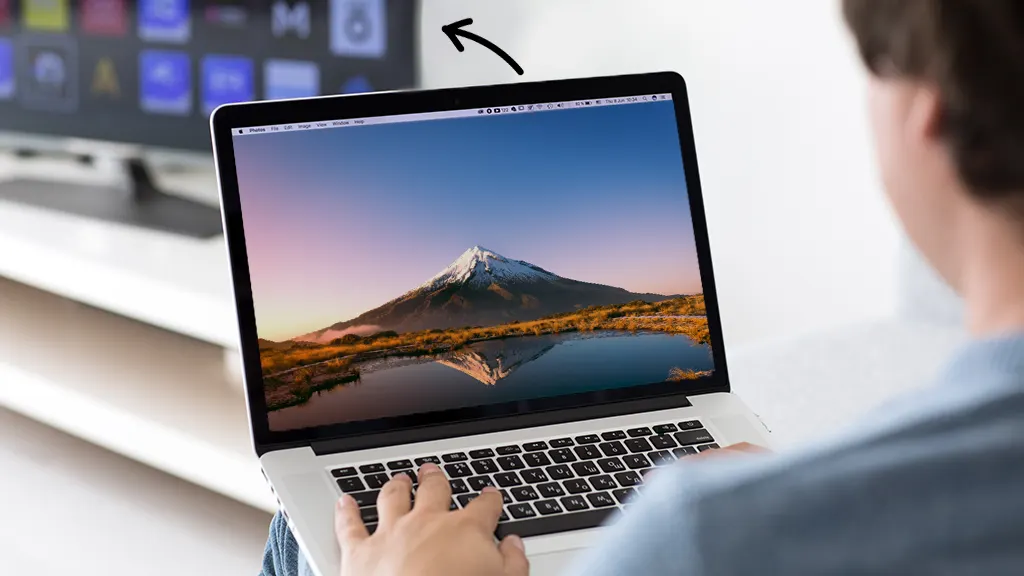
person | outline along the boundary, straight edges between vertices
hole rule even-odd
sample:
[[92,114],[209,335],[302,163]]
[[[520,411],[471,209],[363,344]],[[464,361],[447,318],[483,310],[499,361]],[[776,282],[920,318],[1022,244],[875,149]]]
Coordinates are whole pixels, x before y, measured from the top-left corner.
[[[962,295],[973,343],[964,348],[932,387],[895,402],[845,434],[792,454],[742,458],[719,456],[662,468],[632,508],[605,530],[570,573],[591,576],[635,574],[1024,574],[1024,323],[1024,2],[1017,0],[844,0],[843,12],[868,70],[870,116],[885,190],[909,237],[939,274]],[[483,494],[465,510],[449,513],[447,483],[436,467],[423,467],[415,505],[410,509],[408,479],[393,480],[382,493],[379,530],[369,537],[348,497],[337,505],[337,534],[343,557],[342,576],[526,575],[528,567],[520,539],[509,537],[496,546],[492,536],[502,499],[493,493]],[[277,520],[268,545],[266,576],[292,575],[298,554],[284,524]]]

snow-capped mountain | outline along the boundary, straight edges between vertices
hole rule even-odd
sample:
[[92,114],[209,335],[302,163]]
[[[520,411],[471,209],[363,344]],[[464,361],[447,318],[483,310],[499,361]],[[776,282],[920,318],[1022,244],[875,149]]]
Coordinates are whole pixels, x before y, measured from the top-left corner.
[[493,283],[533,282],[538,281],[555,281],[559,277],[527,262],[508,259],[479,245],[469,249],[440,273],[423,284],[417,289],[433,291],[450,284],[465,283],[472,286],[485,288]]
[[666,295],[633,293],[621,288],[578,281],[562,277],[528,262],[510,259],[478,245],[467,250],[442,271],[416,288],[399,297],[357,317],[293,339],[298,341],[327,342],[350,332],[363,333],[391,330],[401,332],[469,326],[487,326],[501,324],[516,320],[525,321],[596,305],[620,304],[635,300],[658,301],[670,298]]

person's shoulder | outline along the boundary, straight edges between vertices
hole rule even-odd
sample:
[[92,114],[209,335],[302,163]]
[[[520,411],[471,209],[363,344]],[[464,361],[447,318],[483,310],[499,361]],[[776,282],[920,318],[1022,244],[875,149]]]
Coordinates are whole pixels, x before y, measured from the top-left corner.
[[[696,463],[678,471],[672,483],[688,483],[697,546],[711,573],[719,561],[732,572],[757,571],[757,561],[745,566],[746,558],[771,558],[782,573],[825,573],[837,567],[891,570],[893,558],[925,558],[929,549],[971,549],[970,532],[976,529],[993,536],[1013,529],[1024,515],[1024,498],[1017,497],[1017,484],[1024,475],[1024,391],[1000,396],[966,394],[958,398],[919,398],[919,409],[908,409],[898,418],[882,417],[866,420],[856,432],[818,443],[809,449],[746,461]],[[735,550],[757,552],[738,558]],[[865,556],[862,549],[874,550]]]

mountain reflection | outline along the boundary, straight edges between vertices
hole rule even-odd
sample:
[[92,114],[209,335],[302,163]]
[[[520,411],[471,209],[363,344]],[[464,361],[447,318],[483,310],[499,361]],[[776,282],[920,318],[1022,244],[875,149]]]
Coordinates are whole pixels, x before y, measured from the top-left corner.
[[437,363],[457,370],[487,385],[494,385],[514,372],[521,367],[541,357],[555,347],[559,339],[555,337],[541,337],[537,338],[515,338],[504,340],[495,340],[477,343],[466,348],[449,354],[436,361]]

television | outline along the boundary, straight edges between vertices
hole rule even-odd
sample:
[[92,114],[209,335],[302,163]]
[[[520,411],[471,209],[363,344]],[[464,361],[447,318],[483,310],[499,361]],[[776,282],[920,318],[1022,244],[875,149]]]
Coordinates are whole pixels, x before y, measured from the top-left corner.
[[416,85],[416,0],[0,0],[0,129],[5,147],[24,155],[40,153],[68,141],[90,143],[75,148],[81,161],[114,149],[125,169],[125,187],[103,187],[28,180],[0,182],[0,202],[11,201],[105,220],[198,237],[211,237],[220,233],[220,215],[215,208],[158,190],[140,151],[155,149],[207,154],[210,148],[209,115],[218,105],[231,102],[411,88]]

